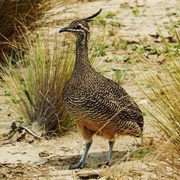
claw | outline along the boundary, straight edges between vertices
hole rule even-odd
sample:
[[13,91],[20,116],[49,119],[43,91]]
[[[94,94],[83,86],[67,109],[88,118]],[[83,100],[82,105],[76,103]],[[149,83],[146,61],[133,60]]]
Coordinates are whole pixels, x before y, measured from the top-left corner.
[[107,166],[111,166],[111,162],[108,160],[107,160],[103,163]]
[[73,164],[69,166],[69,169],[75,169],[80,168],[80,169],[84,168],[84,163],[82,162],[78,162],[80,163]]

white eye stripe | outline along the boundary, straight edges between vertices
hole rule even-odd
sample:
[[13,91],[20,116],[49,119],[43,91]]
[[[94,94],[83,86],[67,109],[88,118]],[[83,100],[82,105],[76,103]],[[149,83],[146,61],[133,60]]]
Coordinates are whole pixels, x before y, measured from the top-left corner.
[[79,23],[78,25],[83,29],[90,33],[89,29],[86,28],[86,27]]
[[87,29],[87,28],[83,26],[83,30],[84,29],[88,32],[90,33],[89,29]]
[[80,32],[84,33],[85,32],[81,29],[71,29],[71,31],[78,32],[76,31]]

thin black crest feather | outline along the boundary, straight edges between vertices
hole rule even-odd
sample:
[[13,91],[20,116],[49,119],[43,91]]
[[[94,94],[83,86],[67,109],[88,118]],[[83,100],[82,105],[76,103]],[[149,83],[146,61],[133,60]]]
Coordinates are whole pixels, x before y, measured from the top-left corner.
[[101,13],[102,9],[101,8],[98,12],[86,18],[81,19],[84,20],[87,22],[93,21],[92,20],[92,19]]

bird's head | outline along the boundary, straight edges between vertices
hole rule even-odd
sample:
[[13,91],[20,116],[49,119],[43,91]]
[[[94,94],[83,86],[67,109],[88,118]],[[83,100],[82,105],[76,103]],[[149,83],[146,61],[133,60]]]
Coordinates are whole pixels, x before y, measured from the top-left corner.
[[92,19],[101,13],[102,9],[101,8],[98,12],[89,17],[77,20],[75,20],[72,22],[66,27],[60,29],[59,32],[59,33],[66,32],[70,32],[74,34],[78,39],[78,40],[82,41],[80,40],[88,40],[90,35],[90,31],[89,27],[88,22],[92,21]]

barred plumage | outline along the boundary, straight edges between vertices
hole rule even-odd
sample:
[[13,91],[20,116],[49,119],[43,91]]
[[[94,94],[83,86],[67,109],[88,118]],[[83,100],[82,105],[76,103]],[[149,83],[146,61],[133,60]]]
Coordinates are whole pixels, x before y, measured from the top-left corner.
[[71,32],[77,37],[76,46],[76,60],[74,69],[72,74],[70,78],[65,85],[63,92],[63,100],[68,112],[73,118],[77,124],[83,136],[86,141],[86,146],[85,151],[80,161],[76,164],[71,166],[70,168],[80,168],[84,167],[85,159],[92,142],[92,136],[95,134],[101,135],[109,140],[109,152],[106,163],[108,164],[111,157],[112,150],[115,139],[118,135],[122,135],[141,136],[143,129],[143,117],[141,112],[137,104],[133,100],[120,85],[102,76],[93,69],[89,62],[88,53],[88,41],[90,34],[88,22],[90,21],[102,11],[100,10],[95,14],[90,17],[83,19],[73,21],[70,25],[66,27],[61,29],[60,32]]

